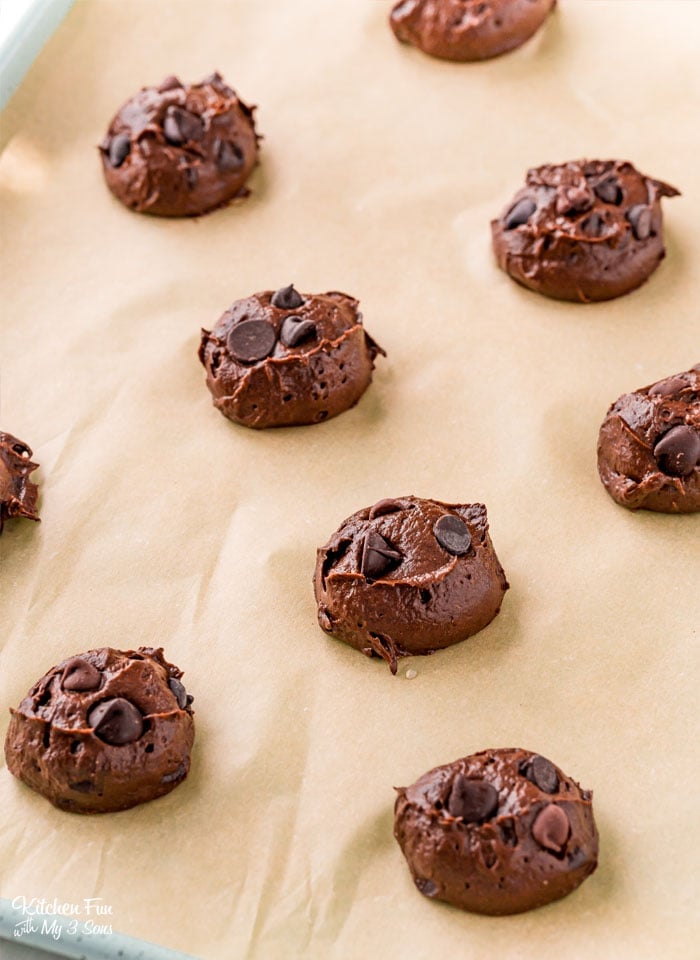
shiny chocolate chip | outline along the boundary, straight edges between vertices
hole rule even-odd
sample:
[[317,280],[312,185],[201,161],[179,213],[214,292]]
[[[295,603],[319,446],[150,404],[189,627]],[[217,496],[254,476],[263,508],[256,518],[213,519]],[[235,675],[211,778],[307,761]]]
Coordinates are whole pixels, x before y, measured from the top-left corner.
[[594,212],[583,222],[581,229],[584,234],[591,237],[596,237],[600,236],[604,228],[604,222],[601,216],[598,213]]
[[80,657],[74,657],[65,664],[61,677],[61,686],[64,691],[75,692],[93,691],[101,685],[101,672],[91,663]]
[[230,353],[239,361],[249,363],[259,361],[269,356],[275,346],[276,338],[274,328],[267,320],[248,320],[240,323],[230,331],[227,342]]
[[387,539],[375,532],[371,531],[366,535],[363,545],[360,569],[364,576],[371,579],[376,579],[402,563],[403,556]]
[[202,119],[184,108],[170,105],[167,110],[163,126],[164,133],[167,140],[174,145],[180,145],[189,141],[198,141],[202,139],[204,132],[204,125]]
[[161,783],[173,783],[181,780],[187,775],[187,767],[185,763],[181,763],[176,770],[161,777]]
[[114,698],[100,703],[91,708],[87,717],[88,724],[99,738],[110,745],[123,745],[137,740],[143,732],[144,726],[142,715],[133,703],[123,698]]
[[114,168],[119,168],[130,153],[131,149],[130,137],[125,134],[119,134],[112,138],[109,144],[108,155],[110,165]]
[[379,501],[372,506],[369,511],[369,519],[371,520],[384,515],[401,511],[403,508],[400,502],[394,499],[387,498]]
[[627,214],[627,219],[631,225],[633,233],[636,239],[640,241],[646,240],[651,235],[651,211],[649,207],[643,204],[639,204],[632,207]]
[[438,542],[448,553],[458,556],[464,555],[469,551],[471,544],[471,536],[468,528],[464,521],[453,515],[446,515],[439,518],[433,528],[433,532]]
[[689,385],[686,380],[680,377],[672,377],[659,382],[653,385],[648,392],[649,396],[667,396],[679,392]]
[[171,678],[169,681],[169,687],[176,698],[179,707],[184,710],[191,703],[193,698],[188,696],[186,689],[182,682],[176,678]]
[[478,822],[488,819],[496,812],[498,805],[498,793],[492,784],[482,780],[469,780],[461,774],[458,774],[453,782],[447,802],[447,809],[453,817],[460,818],[465,822]]
[[669,476],[684,477],[691,474],[700,461],[700,431],[690,425],[679,425],[671,428],[655,445],[653,453],[660,470]]
[[559,785],[559,779],[554,765],[544,757],[538,755],[531,758],[524,766],[521,772],[528,780],[544,792],[551,794],[555,793],[558,789]]
[[420,893],[429,898],[435,896],[438,891],[438,887],[431,879],[416,877],[414,880],[416,886]]
[[537,815],[532,826],[532,836],[541,847],[554,853],[559,853],[563,850],[570,833],[570,824],[564,809],[554,804],[547,804]]
[[305,319],[299,316],[288,316],[283,322],[280,334],[280,341],[286,346],[291,348],[297,346],[305,341],[316,337],[317,331],[316,325],[311,320]]
[[516,203],[507,214],[505,218],[505,229],[510,230],[514,229],[522,225],[526,224],[537,208],[535,201],[531,198],[525,197]]
[[299,308],[305,301],[303,299],[291,283],[289,286],[281,288],[274,293],[271,299],[271,304],[279,309],[290,310]]
[[162,93],[175,89],[182,88],[183,86],[180,80],[175,75],[167,76],[158,87],[158,91]]
[[214,152],[218,168],[223,172],[232,172],[241,169],[244,164],[244,154],[240,147],[232,141],[217,139],[214,142]]
[[610,176],[603,180],[595,186],[594,191],[597,197],[604,202],[609,204],[620,205],[623,199],[623,191],[616,177]]

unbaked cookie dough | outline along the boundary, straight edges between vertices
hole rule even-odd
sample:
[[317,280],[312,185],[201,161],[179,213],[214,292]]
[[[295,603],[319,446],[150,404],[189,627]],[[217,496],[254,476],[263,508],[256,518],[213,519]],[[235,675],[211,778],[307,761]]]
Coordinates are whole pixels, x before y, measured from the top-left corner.
[[486,627],[498,613],[508,584],[489,537],[486,509],[482,504],[457,505],[408,496],[381,501],[350,516],[317,554],[314,584],[320,628],[369,656],[383,657],[395,675],[400,657],[428,654],[461,641]]
[[29,479],[32,472],[38,468],[38,464],[31,461],[32,449],[9,433],[0,432],[0,535],[6,520],[16,517],[22,517],[36,521],[40,520],[36,511],[38,496],[38,486]]
[[364,329],[358,301],[345,293],[301,294],[291,285],[275,291],[266,291],[235,302],[219,319],[212,331],[202,330],[199,357],[206,370],[206,381],[216,408],[234,422],[257,429],[317,423],[335,416],[355,405],[370,384],[376,356],[385,353]]
[[661,198],[679,196],[674,187],[641,174],[631,163],[617,160],[581,160],[558,165],[548,164],[528,171],[525,186],[517,193],[498,219],[491,222],[493,247],[499,267],[524,286],[552,298],[580,302],[602,301],[622,295],[638,287],[651,275],[665,255],[662,227]]
[[95,649],[61,662],[37,681],[12,715],[5,743],[5,755],[9,771],[62,810],[81,813],[99,813],[123,810],[166,794],[187,777],[194,734],[192,699],[181,682],[182,671],[165,660],[162,649],[143,647],[124,652],[110,648]]
[[193,216],[205,213],[247,193],[244,186],[258,160],[258,140],[253,119],[254,108],[246,105],[224,81],[217,72],[197,84],[185,85],[172,75],[156,87],[146,87],[124,104],[111,122],[107,135],[100,145],[105,179],[112,193],[127,207],[138,212],[171,217]]
[[390,25],[399,40],[414,45],[431,56],[454,61],[477,61],[497,56],[519,47],[537,31],[556,4],[556,0],[402,0],[391,10]]
[[598,471],[606,490],[616,502],[631,509],[643,509],[666,513],[688,513],[700,511],[700,363],[689,370],[669,377],[621,397],[611,405],[600,429],[598,444]]
[[408,863],[416,887],[427,898],[443,900],[467,911],[492,915],[513,914],[539,907],[568,895],[597,867],[598,835],[592,812],[591,795],[546,758],[522,749],[487,750],[429,771],[411,786],[397,790],[394,833]]

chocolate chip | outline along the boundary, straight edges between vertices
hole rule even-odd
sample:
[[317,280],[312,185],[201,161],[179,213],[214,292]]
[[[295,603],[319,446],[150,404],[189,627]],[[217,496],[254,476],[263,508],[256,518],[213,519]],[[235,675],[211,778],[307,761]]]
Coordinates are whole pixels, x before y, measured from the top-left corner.
[[453,782],[447,802],[447,809],[453,817],[460,818],[466,823],[486,820],[494,814],[498,806],[498,793],[492,784],[482,780],[470,780],[459,773]]
[[446,515],[439,518],[433,528],[433,532],[439,544],[449,553],[458,556],[464,555],[469,551],[471,544],[471,536],[467,525],[459,518],[453,515]]
[[183,779],[186,775],[187,771],[187,767],[185,763],[181,763],[175,771],[169,774],[164,775],[161,779],[161,783],[172,783]]
[[271,304],[275,307],[286,310],[298,309],[304,302],[303,298],[300,295],[295,289],[293,285],[289,285],[276,291],[271,299]]
[[414,881],[417,888],[425,897],[433,897],[438,891],[438,887],[431,879],[416,877]]
[[691,474],[700,461],[700,431],[689,425],[679,425],[672,428],[655,444],[653,452],[657,463],[661,471],[670,476],[683,477]]
[[88,725],[92,727],[95,735],[105,742],[112,745],[123,745],[137,740],[142,734],[144,727],[142,715],[133,703],[123,698],[114,698],[100,703],[92,707],[87,716]]
[[528,780],[544,792],[552,794],[558,790],[559,782],[555,767],[550,761],[538,755],[531,758],[523,767],[521,772]]
[[594,191],[597,197],[604,202],[609,204],[620,205],[623,199],[623,191],[616,177],[609,176],[594,187]]
[[246,320],[234,327],[229,334],[227,343],[230,353],[238,360],[248,363],[256,362],[265,358],[272,352],[276,341],[275,330],[267,320]]
[[179,79],[174,75],[170,75],[164,79],[157,89],[162,93],[173,89],[182,88],[183,86]]
[[230,172],[238,170],[244,166],[244,154],[240,147],[231,141],[218,139],[214,140],[214,152],[218,168],[224,172]]
[[176,678],[171,678],[169,681],[169,685],[170,689],[177,699],[178,705],[183,710],[188,706],[188,702],[192,702],[192,698],[187,695],[185,686]]
[[196,168],[188,165],[185,169],[185,177],[187,185],[192,190],[196,185],[198,181],[198,173]]
[[112,167],[116,168],[120,167],[126,158],[130,154],[131,148],[130,137],[125,134],[120,134],[111,139],[109,144],[108,153],[109,162]]
[[649,396],[665,396],[680,392],[683,389],[689,385],[682,377],[672,377],[659,382],[650,387],[648,392]]
[[600,236],[604,228],[604,222],[602,218],[598,213],[594,212],[584,221],[581,227],[583,233],[587,235],[587,236],[596,237]]
[[511,230],[527,223],[530,218],[537,208],[535,201],[530,198],[526,197],[516,203],[505,217],[505,230]]
[[369,515],[369,519],[371,520],[383,515],[401,511],[403,508],[399,501],[392,499],[382,499],[376,503],[370,508]]
[[84,780],[67,784],[71,790],[85,794],[88,793],[93,792],[95,788],[91,780]]
[[283,322],[280,335],[280,339],[283,344],[288,347],[294,347],[307,340],[316,337],[317,331],[316,325],[311,321],[298,316],[288,316]]
[[198,141],[202,139],[204,131],[204,125],[202,119],[189,111],[180,107],[171,105],[167,111],[163,126],[164,133],[167,140],[174,145],[179,145],[189,141]]
[[553,804],[548,804],[537,815],[532,826],[532,834],[537,843],[543,848],[555,853],[559,853],[563,850],[570,833],[570,826],[568,818],[563,809]]
[[362,574],[368,578],[375,579],[402,563],[403,556],[387,539],[375,532],[371,531],[366,535],[363,545],[360,569]]
[[68,661],[64,667],[61,678],[61,686],[64,691],[81,692],[95,690],[100,686],[102,676],[100,671],[91,663],[79,657],[75,657]]
[[640,241],[646,240],[650,236],[651,230],[651,212],[650,208],[642,204],[638,204],[631,208],[627,214],[627,220],[630,222],[635,238]]

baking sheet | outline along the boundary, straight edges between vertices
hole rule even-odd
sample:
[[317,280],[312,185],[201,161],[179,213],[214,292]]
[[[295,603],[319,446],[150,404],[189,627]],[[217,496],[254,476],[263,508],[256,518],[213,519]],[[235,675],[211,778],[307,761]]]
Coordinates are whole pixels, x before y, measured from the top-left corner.
[[[0,897],[103,898],[115,929],[206,958],[342,957],[687,958],[698,939],[696,706],[699,518],[633,514],[614,505],[596,478],[595,443],[605,408],[618,395],[698,362],[700,136],[699,5],[678,0],[565,0],[540,35],[519,52],[489,63],[462,66],[438,62],[396,43],[385,22],[391,5],[380,0],[186,2],[78,0],[2,116],[3,317],[0,332],[2,426],[33,446],[40,469],[42,524],[10,523],[0,541],[0,727],[34,680],[62,657],[96,646],[163,645],[196,697],[197,738],[189,780],[164,799],[118,815],[79,817],[59,812],[0,770]],[[540,751],[593,790],[602,846],[599,870],[573,896],[548,908],[504,920],[467,915],[419,897],[392,836],[393,785],[406,785],[430,767],[486,747],[516,745]],[[477,637],[433,657],[403,661],[398,675],[321,634],[310,582],[316,549],[355,508],[405,493],[488,505],[493,541],[512,585],[497,620]],[[666,207],[668,258],[647,286],[620,301],[586,307],[548,301],[518,287],[494,267],[488,223],[521,183],[527,166],[585,156],[622,157],[683,190]],[[303,292],[342,288],[361,298],[367,328],[389,353],[357,408],[320,426],[259,433],[235,427],[213,410],[196,353],[199,333],[235,298],[294,281]],[[148,219],[121,209],[103,185],[96,147],[114,110],[140,86],[173,72],[194,80],[217,68],[258,111],[264,149],[249,201],[194,222]]]

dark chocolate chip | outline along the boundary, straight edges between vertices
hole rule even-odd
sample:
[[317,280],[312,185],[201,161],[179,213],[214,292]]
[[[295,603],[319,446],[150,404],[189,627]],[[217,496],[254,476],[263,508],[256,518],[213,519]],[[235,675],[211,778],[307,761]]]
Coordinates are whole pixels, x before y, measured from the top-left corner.
[[106,743],[113,745],[123,745],[137,740],[143,732],[144,727],[142,715],[133,703],[123,698],[114,698],[100,703],[92,707],[87,716],[88,725],[92,727],[95,734]]
[[64,691],[79,692],[96,690],[101,684],[101,672],[91,663],[80,657],[75,657],[68,661],[64,667],[61,678],[61,686]]
[[438,887],[431,879],[416,877],[414,881],[417,888],[425,897],[434,897],[438,891]]
[[471,536],[468,528],[464,521],[453,515],[446,515],[439,518],[432,529],[439,544],[449,553],[458,556],[464,555],[469,551],[471,544]]
[[115,168],[119,168],[130,153],[131,149],[130,137],[125,134],[120,134],[113,137],[109,144],[108,155],[110,165]]
[[555,804],[548,804],[537,815],[532,826],[532,834],[537,843],[542,847],[554,853],[559,853],[563,850],[570,833],[570,826],[568,818],[564,810]]
[[649,396],[665,396],[680,392],[689,385],[686,380],[680,377],[672,377],[659,382],[650,387],[648,392]]
[[28,459],[31,455],[31,450],[25,445],[21,443],[16,443],[12,445],[12,449],[16,454],[24,459]]
[[238,170],[242,168],[244,164],[244,154],[240,147],[231,141],[218,139],[214,140],[214,152],[218,168],[224,172],[230,172]]
[[296,346],[311,338],[315,338],[317,334],[317,329],[315,324],[311,320],[305,319],[299,316],[288,316],[283,322],[280,335],[281,342],[286,346],[291,348]]
[[599,183],[595,186],[594,191],[597,197],[604,202],[609,204],[620,205],[623,199],[623,191],[616,177],[610,176]]
[[369,519],[371,520],[384,515],[401,511],[403,507],[399,501],[392,499],[382,499],[376,503],[370,508],[369,515]]
[[447,802],[447,809],[453,817],[460,818],[466,823],[486,820],[494,814],[498,806],[498,793],[492,784],[482,780],[470,780],[458,773],[453,782]]
[[267,357],[273,350],[276,341],[275,330],[267,320],[248,320],[240,323],[232,329],[228,336],[228,348],[231,354],[238,360],[248,363],[259,361]]
[[174,89],[182,88],[184,86],[175,75],[170,75],[164,79],[157,89],[162,93]]
[[161,779],[161,783],[170,783],[178,781],[184,778],[187,772],[187,768],[185,763],[181,763],[175,771],[169,774],[164,775]]
[[[176,678],[171,678],[169,681],[169,685],[170,689],[175,696],[179,707],[184,710],[188,704],[188,697],[185,686],[183,685],[181,681]],[[189,702],[191,702],[193,698],[190,698]]]
[[271,304],[275,307],[287,310],[297,309],[304,303],[303,299],[295,289],[293,285],[289,285],[276,291],[271,299]]
[[530,198],[526,197],[516,203],[507,214],[505,218],[505,230],[511,230],[527,223],[530,218],[537,208],[535,201]]
[[363,546],[360,569],[362,574],[368,578],[375,579],[402,563],[403,556],[387,539],[375,532],[371,531],[366,535]]
[[176,146],[189,141],[198,141],[202,139],[204,131],[204,125],[202,119],[184,108],[170,105],[167,110],[163,126],[164,133],[168,141]]
[[93,792],[95,788],[91,780],[84,780],[68,784],[69,788],[74,791],[82,793],[88,793]]
[[587,236],[596,237],[600,236],[604,228],[604,222],[601,216],[594,211],[583,223],[581,228],[583,233],[587,235]]
[[650,236],[651,230],[651,211],[649,207],[643,204],[639,204],[632,207],[627,214],[627,220],[630,222],[635,238],[640,241],[646,240]]
[[522,770],[523,775],[532,783],[544,792],[552,794],[558,790],[559,782],[555,767],[550,761],[538,755],[531,758],[524,766]]
[[679,425],[671,428],[655,445],[653,453],[660,470],[669,476],[684,477],[691,474],[700,461],[700,431],[690,425]]

